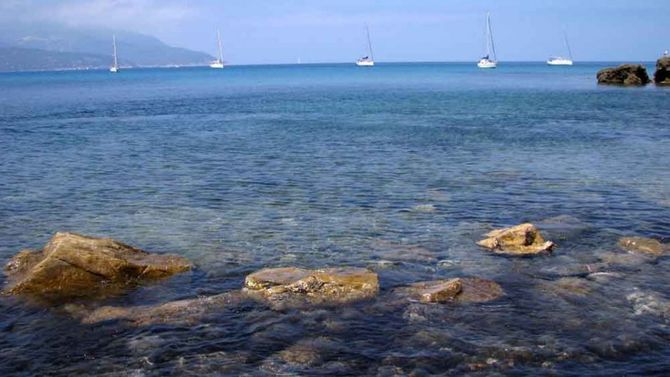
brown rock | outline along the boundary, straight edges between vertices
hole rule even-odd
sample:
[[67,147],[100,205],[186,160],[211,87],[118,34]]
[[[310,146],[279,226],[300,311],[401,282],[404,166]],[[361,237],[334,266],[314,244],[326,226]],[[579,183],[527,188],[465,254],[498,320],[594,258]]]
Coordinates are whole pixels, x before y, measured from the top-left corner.
[[648,84],[650,81],[645,67],[638,64],[625,64],[614,68],[608,68],[601,70],[597,73],[597,79],[599,84],[612,85],[635,86],[640,86]]
[[649,238],[637,237],[625,237],[618,240],[618,245],[625,250],[634,253],[638,253],[656,256],[662,255],[667,248],[668,247],[657,240]]
[[394,292],[395,298],[399,302],[391,302],[395,305],[404,300],[416,300],[426,303],[444,303],[448,302],[467,303],[480,303],[495,300],[503,295],[503,291],[499,284],[492,281],[478,278],[469,277],[446,280],[440,280],[420,282],[412,284],[408,286],[397,288]]
[[495,230],[486,234],[487,238],[476,243],[481,246],[489,249],[498,254],[504,254],[516,256],[524,256],[550,252],[554,246],[553,242],[544,240],[538,229],[532,224],[527,223],[512,227]]
[[296,300],[311,304],[342,304],[371,298],[377,295],[379,288],[378,278],[376,273],[360,268],[331,268],[311,270],[290,267],[288,268],[269,268],[258,271],[246,277],[244,291],[252,297],[276,304],[292,303],[297,304]]
[[403,287],[400,290],[405,292],[410,298],[426,303],[441,303],[453,301],[456,296],[461,292],[462,288],[461,280],[457,278],[458,279],[428,281],[411,284],[409,287]]
[[150,254],[108,238],[94,238],[71,233],[59,233],[54,235],[41,252],[31,251],[23,251],[16,255],[5,267],[5,271],[8,276],[8,284],[4,291],[11,294],[31,294],[51,298],[66,298],[92,296],[102,293],[116,291],[139,281],[164,278],[190,269],[191,265],[186,259],[178,256]]
[[656,70],[654,76],[654,80],[657,85],[670,85],[670,56],[666,54],[664,56],[657,60],[656,65]]

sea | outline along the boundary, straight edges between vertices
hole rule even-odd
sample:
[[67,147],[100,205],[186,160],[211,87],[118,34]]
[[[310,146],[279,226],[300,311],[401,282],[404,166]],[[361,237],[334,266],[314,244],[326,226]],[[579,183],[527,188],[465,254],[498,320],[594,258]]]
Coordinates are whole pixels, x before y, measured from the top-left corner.
[[[266,267],[363,267],[379,273],[380,293],[376,299],[333,307],[271,309],[259,303],[223,307],[195,323],[136,326],[120,319],[85,325],[60,308],[41,306],[20,297],[0,296],[0,376],[174,376],[465,375],[553,375],[562,376],[667,375],[670,371],[670,258],[662,257],[629,264],[617,242],[623,236],[642,236],[670,243],[670,89],[652,86],[633,88],[597,86],[595,72],[612,63],[578,63],[572,67],[502,62],[496,70],[479,70],[474,63],[380,63],[372,69],[346,64],[231,66],[219,71],[206,68],[145,69],[16,73],[0,73],[0,263],[24,249],[39,250],[58,230],[111,238],[152,252],[179,254],[193,261],[193,271],[87,305],[146,306],[239,290],[247,274]],[[505,290],[501,299],[479,304],[386,304],[394,289],[414,282],[467,276],[493,280]],[[552,254],[521,259],[496,255],[475,245],[491,229],[532,222],[557,245]],[[583,272],[593,264],[601,273]]]

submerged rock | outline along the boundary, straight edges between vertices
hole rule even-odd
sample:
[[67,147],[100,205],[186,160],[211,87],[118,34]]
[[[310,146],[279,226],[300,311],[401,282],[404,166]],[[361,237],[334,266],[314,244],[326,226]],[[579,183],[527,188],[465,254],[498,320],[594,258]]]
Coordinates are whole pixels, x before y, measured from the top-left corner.
[[500,298],[503,294],[502,288],[496,283],[492,281],[478,278],[467,277],[444,280],[439,280],[420,282],[395,289],[395,295],[411,301],[419,301],[425,303],[445,303],[449,302],[472,303],[478,303],[490,301]]
[[665,55],[656,61],[656,70],[654,76],[654,80],[657,85],[670,85],[670,56]]
[[273,306],[286,304],[290,305],[303,303],[312,304],[343,304],[372,298],[377,295],[379,288],[379,283],[377,274],[366,269],[358,268],[331,268],[312,270],[290,267],[285,268],[269,268],[261,270],[247,276],[245,280],[245,287],[243,291],[251,297],[270,302]]
[[668,249],[668,245],[663,244],[657,240],[649,238],[639,237],[625,237],[618,240],[618,245],[626,251],[634,253],[638,253],[655,256],[660,256]]
[[380,239],[375,239],[371,245],[371,252],[379,257],[379,258],[396,262],[414,262],[433,263],[437,261],[437,256],[429,250],[421,246],[417,245],[399,243]]
[[478,242],[478,245],[489,249],[498,254],[503,254],[515,256],[524,256],[550,252],[554,246],[554,243],[550,241],[545,241],[537,228],[532,224],[526,223],[517,226],[495,230],[486,234],[487,238]]
[[645,67],[638,64],[625,64],[614,68],[607,68],[600,70],[597,74],[597,79],[599,84],[612,85],[635,86],[642,86],[648,84],[650,80]]
[[108,292],[115,292],[141,281],[165,278],[190,269],[191,265],[189,261],[179,256],[151,254],[108,238],[94,238],[71,233],[59,232],[54,235],[42,251],[21,251],[6,264],[5,271],[8,277],[8,283],[4,291],[10,294],[28,294],[51,298],[67,298],[92,296]]
[[134,325],[139,326],[163,323],[178,324],[192,324],[196,323],[209,314],[215,313],[223,309],[238,306],[247,298],[238,291],[233,291],[211,296],[192,299],[180,300],[154,306],[121,307],[105,306],[92,310],[86,308],[80,305],[66,305],[65,310],[70,314],[88,324],[111,320],[125,320]]

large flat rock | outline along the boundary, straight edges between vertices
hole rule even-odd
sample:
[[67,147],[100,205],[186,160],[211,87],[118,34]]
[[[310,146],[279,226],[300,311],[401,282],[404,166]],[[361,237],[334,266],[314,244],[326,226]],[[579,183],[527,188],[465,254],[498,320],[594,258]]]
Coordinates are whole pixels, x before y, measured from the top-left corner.
[[9,280],[3,292],[11,294],[30,294],[53,298],[64,298],[94,296],[102,293],[122,290],[133,284],[143,281],[165,278],[190,269],[191,265],[189,261],[180,256],[151,254],[109,238],[88,237],[73,233],[59,232],[54,235],[42,251],[23,250],[10,260],[4,268]]
[[246,277],[243,291],[252,297],[269,302],[274,306],[302,302],[309,304],[344,304],[375,297],[379,290],[379,283],[377,274],[366,269],[358,268],[329,268],[312,270],[290,267],[284,268],[266,268],[251,274]]

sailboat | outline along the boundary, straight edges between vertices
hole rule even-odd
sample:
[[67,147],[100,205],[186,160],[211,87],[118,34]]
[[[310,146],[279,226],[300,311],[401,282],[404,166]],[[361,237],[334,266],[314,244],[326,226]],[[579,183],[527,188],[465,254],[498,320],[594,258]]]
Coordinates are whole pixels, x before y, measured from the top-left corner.
[[217,60],[214,61],[209,64],[210,68],[219,69],[225,68],[224,67],[223,57],[222,52],[222,47],[221,42],[220,33],[217,29],[218,54],[219,52]]
[[564,33],[564,38],[566,46],[569,56],[568,58],[562,57],[552,57],[548,59],[546,63],[549,65],[556,66],[572,66],[573,64],[571,49],[568,40],[567,35],[568,34]]
[[117,73],[119,70],[117,55],[117,51],[115,35],[113,35],[113,65],[109,68],[110,72],[115,73]]
[[492,31],[490,19],[490,13],[487,13],[486,30],[486,48],[487,52],[486,56],[482,57],[477,64],[479,68],[488,69],[497,68],[497,60]]
[[356,65],[362,67],[370,67],[374,66],[374,61],[371,43],[369,29],[366,24],[367,39],[368,45],[368,55],[358,59],[356,62]]

